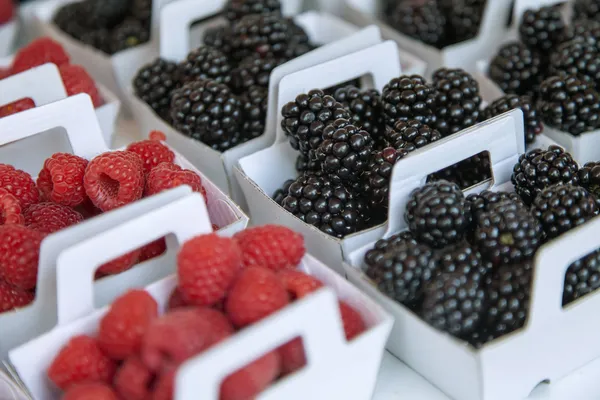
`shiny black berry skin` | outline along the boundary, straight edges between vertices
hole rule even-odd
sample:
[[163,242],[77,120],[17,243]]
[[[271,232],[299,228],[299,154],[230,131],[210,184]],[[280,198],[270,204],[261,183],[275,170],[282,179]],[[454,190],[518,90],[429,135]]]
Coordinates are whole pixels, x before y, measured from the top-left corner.
[[398,121],[416,120],[430,126],[435,126],[436,120],[435,110],[437,93],[434,88],[427,84],[424,78],[418,75],[409,76],[405,75],[391,80],[384,88],[382,92],[382,98],[384,117],[384,121],[388,126],[392,126]]
[[112,30],[110,48],[112,54],[143,44],[149,41],[150,37],[150,33],[149,28],[136,19],[129,18],[118,25]]
[[562,74],[576,77],[588,83],[595,88],[600,81],[600,53],[595,45],[582,41],[573,41],[562,44],[551,55],[550,60],[549,75],[554,75],[558,76]]
[[481,215],[482,213],[489,212],[493,206],[501,202],[508,201],[522,203],[522,201],[518,195],[514,192],[497,192],[486,190],[478,194],[474,193],[467,196],[466,201],[467,206],[475,224]]
[[268,89],[258,86],[254,86],[249,88],[247,92],[240,97],[242,103],[243,115],[243,128],[244,136],[250,139],[258,137],[264,133],[265,129],[267,109],[268,93]]
[[214,48],[222,52],[228,56],[231,52],[231,26],[215,26],[206,30],[204,34],[203,41],[204,45]]
[[534,142],[537,135],[539,135],[543,130],[543,126],[541,118],[532,100],[529,96],[520,96],[509,94],[498,99],[493,102],[484,110],[483,115],[486,120],[497,116],[515,109],[520,109],[523,113],[525,132],[525,143],[529,144]]
[[405,218],[410,230],[419,241],[437,248],[442,248],[448,245],[462,240],[470,222],[470,217],[467,212],[464,194],[456,184],[441,180],[429,183],[413,191],[408,202],[405,214]]
[[272,13],[281,14],[281,4],[280,0],[228,0],[225,6],[224,12],[226,19],[230,22],[235,22],[248,15],[257,14],[270,14]]
[[541,81],[541,76],[543,68],[541,56],[535,51],[528,48],[523,44],[519,42],[511,42],[502,46],[490,63],[488,75],[500,88],[504,92],[509,94],[528,95],[537,90]]
[[367,188],[366,190],[372,209],[376,209],[382,207],[387,208],[389,200],[389,189],[394,165],[409,153],[406,149],[399,150],[389,147],[382,150],[373,152],[370,165],[365,177]]
[[598,215],[599,210],[594,196],[581,187],[567,184],[568,185],[558,185],[552,186],[539,193],[535,199],[532,206],[532,213],[540,222],[546,235],[547,239],[553,239],[583,224]]
[[81,2],[86,17],[85,24],[91,28],[112,28],[124,20],[128,13],[131,6],[131,0],[88,0]]
[[388,16],[388,20],[392,27],[408,36],[419,40],[426,44],[441,48],[445,45],[445,39],[446,17],[441,11],[435,0],[426,0],[419,2],[398,2],[396,7],[392,11],[391,15]]
[[410,231],[403,231],[403,232],[393,235],[386,239],[381,239],[376,242],[373,248],[368,251],[365,255],[364,261],[367,266],[372,266],[379,262],[385,254],[395,247],[409,242],[413,244],[418,244],[414,237]]
[[568,30],[568,36],[567,41],[579,41],[584,42],[595,47],[595,48],[600,50],[600,20],[589,20],[585,19],[583,20],[577,20],[573,21]]
[[566,273],[564,285],[563,300],[563,307],[595,291],[600,288],[600,250],[597,250],[583,258],[570,265]]
[[277,204],[281,206],[284,198],[287,197],[290,186],[295,182],[295,179],[290,179],[285,181],[281,188],[277,189],[273,195],[272,198]]
[[595,0],[575,0],[573,4],[573,13],[574,19],[595,20],[600,20],[600,4]]
[[220,51],[211,47],[206,46],[202,46],[190,52],[185,60],[180,63],[179,68],[181,73],[182,79],[185,83],[199,79],[208,79],[229,85],[231,80],[231,73],[232,67],[226,55]]
[[579,184],[596,197],[596,198],[600,200],[600,162],[589,162],[584,165],[578,172]]
[[316,156],[312,159],[301,154],[299,154],[296,160],[295,167],[297,171],[301,173],[308,172],[320,172],[321,170],[320,162],[316,161]]
[[171,122],[170,110],[171,100],[173,91],[181,86],[178,65],[172,62],[159,58],[149,64],[143,67],[139,70],[133,81],[133,85],[136,96],[147,104],[164,120],[168,122]]
[[497,338],[491,333],[489,331],[485,324],[481,324],[479,328],[470,334],[461,337],[466,341],[472,346],[476,349],[482,349],[486,344],[491,342]]
[[481,23],[486,4],[486,0],[452,0],[451,9],[449,13],[449,18],[448,25],[454,34],[453,43],[465,41],[477,37]]
[[333,97],[340,103],[350,111],[352,124],[370,133],[373,138],[376,142],[381,142],[381,137],[383,134],[383,120],[381,96],[377,90],[373,89],[369,89],[362,91],[356,86],[349,85],[339,88],[333,93]]
[[469,275],[471,279],[484,281],[489,275],[492,269],[492,265],[489,261],[484,259],[479,251],[474,247],[465,241],[459,243],[450,245],[444,248],[435,251],[434,260],[437,269],[439,273],[453,273],[457,272],[465,275]]
[[294,32],[290,26],[289,22],[281,16],[275,14],[259,15],[252,14],[244,17],[234,23],[231,29],[231,57],[236,61],[240,61],[253,53],[257,53],[264,56],[267,55],[280,56],[284,55],[288,49],[293,37]]
[[232,72],[231,86],[236,93],[243,93],[253,86],[259,86],[268,89],[270,76],[272,70],[287,61],[285,58],[278,58],[269,56],[263,57],[257,54],[254,54],[243,60]]
[[406,121],[398,121],[391,127],[387,127],[384,137],[387,146],[392,147],[398,150],[403,149],[410,151],[423,147],[442,138],[440,132],[416,120],[410,120]]
[[480,153],[480,154],[470,157],[433,174],[428,177],[428,182],[441,180],[445,180],[457,184],[461,189],[465,190],[477,185],[491,178],[491,165],[489,155],[486,153]]
[[520,156],[518,163],[515,165],[511,179],[516,192],[527,205],[530,205],[538,194],[543,190],[548,187],[555,184],[577,184],[579,179],[578,174],[579,166],[569,153],[559,146],[552,145],[546,150],[534,149]]
[[554,48],[564,41],[567,33],[566,26],[562,18],[560,8],[556,6],[541,7],[537,10],[526,10],[521,19],[519,26],[519,35],[522,42],[532,49],[537,50],[542,52],[546,52]]

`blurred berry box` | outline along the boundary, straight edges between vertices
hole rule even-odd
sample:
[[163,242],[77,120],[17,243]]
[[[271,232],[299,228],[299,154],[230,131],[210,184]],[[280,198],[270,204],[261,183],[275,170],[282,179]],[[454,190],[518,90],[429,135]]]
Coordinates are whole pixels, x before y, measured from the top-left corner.
[[[0,159],[5,163],[27,172],[35,179],[45,160],[56,152],[72,153],[89,160],[109,150],[104,143],[89,95],[81,94],[0,119],[0,129],[3,133],[0,139]],[[4,359],[9,350],[50,329],[56,324],[57,316],[52,299],[56,294],[55,270],[59,247],[70,246],[89,236],[90,232],[78,224],[71,230],[64,230],[48,236],[41,245],[38,280],[38,294],[31,305],[14,312],[0,314],[0,326],[5,327],[0,338],[0,359]],[[176,156],[175,163],[185,169],[191,170],[200,176],[208,198],[207,208],[212,222],[221,228],[220,232],[226,235],[232,235],[248,226],[248,218],[238,206],[204,175],[193,167],[186,159],[174,151]],[[105,305],[113,300],[121,278],[126,279],[131,276],[138,286],[144,286],[172,273],[156,267],[161,258],[144,262],[120,275],[106,277],[99,282],[96,292],[100,304]],[[157,204],[163,204],[160,196],[151,196],[105,214],[109,220],[120,221],[132,215],[139,215]],[[152,227],[148,227],[150,234],[157,231]],[[180,189],[189,192],[189,187]],[[165,195],[166,200],[173,198]]]
[[15,15],[12,20],[1,25],[0,26],[0,57],[8,55],[13,51],[13,49],[19,28],[19,23]]
[[[298,268],[320,280],[327,286],[239,332],[182,365],[176,377],[175,399],[218,400],[221,381],[231,373],[268,352],[298,337],[303,339],[309,364],[302,370],[278,381],[260,395],[258,399],[348,399],[365,400],[372,397],[387,337],[392,325],[390,316],[374,302],[310,255],[306,255]],[[211,226],[200,194],[192,194],[147,213],[113,223],[89,236],[81,243],[65,247],[58,257],[56,277],[59,289],[56,299],[47,300],[58,305],[59,323],[55,328],[10,353],[11,370],[16,371],[18,378],[36,400],[53,400],[59,398],[46,375],[47,368],[63,345],[77,334],[95,334],[99,321],[108,309],[94,307],[92,281],[96,266],[111,258],[117,257],[154,240],[158,236],[172,233],[182,243],[200,234],[211,232]],[[360,313],[368,329],[347,343],[339,313],[338,298],[345,301]],[[145,288],[158,301],[160,310],[166,308],[168,299],[177,283],[177,276],[170,276]],[[111,216],[107,215],[85,223],[88,227],[101,225]]]

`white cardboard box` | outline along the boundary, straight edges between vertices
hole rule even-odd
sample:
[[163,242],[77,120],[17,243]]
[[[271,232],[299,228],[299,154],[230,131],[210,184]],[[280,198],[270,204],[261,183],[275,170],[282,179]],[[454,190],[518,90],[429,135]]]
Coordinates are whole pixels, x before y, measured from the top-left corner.
[[6,56],[12,52],[16,37],[19,27],[18,16],[15,9],[15,15],[13,18],[13,20],[4,24],[0,25],[0,57]]

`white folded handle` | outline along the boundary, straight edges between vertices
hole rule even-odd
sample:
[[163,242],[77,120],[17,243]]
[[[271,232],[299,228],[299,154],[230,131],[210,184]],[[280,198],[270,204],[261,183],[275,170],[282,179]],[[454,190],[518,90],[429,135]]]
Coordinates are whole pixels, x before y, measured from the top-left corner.
[[41,66],[33,68],[18,74],[11,76],[0,81],[0,105],[6,105],[25,98],[31,98],[37,107],[66,98],[67,94],[60,74],[56,64],[48,63]]

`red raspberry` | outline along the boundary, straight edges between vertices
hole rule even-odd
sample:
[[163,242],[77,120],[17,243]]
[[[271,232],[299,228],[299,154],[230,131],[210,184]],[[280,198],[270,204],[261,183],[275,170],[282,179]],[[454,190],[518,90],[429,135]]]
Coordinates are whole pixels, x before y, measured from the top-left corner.
[[50,234],[71,226],[83,221],[83,217],[81,214],[69,207],[49,202],[34,204],[27,208],[24,214],[25,220],[25,225],[29,228],[46,234]]
[[18,170],[11,166],[6,164],[0,164],[0,188],[3,188],[15,196],[20,201],[22,208],[26,208],[32,204],[38,203],[40,199],[38,189],[35,183],[29,174],[21,170]]
[[114,386],[119,395],[124,399],[131,400],[145,400],[151,398],[150,386],[154,377],[138,356],[134,355],[126,360],[115,375]]
[[339,302],[340,311],[345,333],[347,340],[349,341],[353,339],[360,334],[366,330],[366,327],[364,321],[359,313],[353,308],[346,303],[342,301]]
[[8,283],[22,290],[31,290],[36,286],[40,247],[44,234],[19,225],[2,225],[0,228],[0,275]]
[[220,393],[220,400],[245,400],[252,399],[263,391],[279,376],[280,370],[280,358],[277,352],[273,351],[227,377],[222,383]]
[[140,256],[138,262],[141,263],[155,258],[160,256],[165,253],[166,249],[166,243],[164,238],[150,243],[146,246],[142,247]]
[[208,234],[196,237],[185,243],[180,250],[177,260],[178,267],[179,287],[185,301],[192,305],[205,306],[210,306],[225,298],[235,279],[241,267],[241,252],[234,239],[219,236],[215,234]]
[[283,375],[287,375],[297,371],[304,367],[306,364],[306,355],[302,339],[301,338],[297,338],[280,347],[277,351],[278,351],[281,358],[281,371]]
[[61,65],[69,63],[69,57],[62,46],[55,41],[47,37],[43,37],[33,41],[28,45],[17,52],[13,61],[11,69],[11,73],[14,74],[22,72],[34,67],[42,65],[46,63],[53,63],[60,67]]
[[18,199],[5,189],[0,188],[0,225],[9,224],[13,224],[24,225],[25,219],[22,212],[22,208],[20,203]]
[[152,400],[173,400],[174,398],[175,379],[176,375],[176,370],[174,371],[170,371],[162,374],[155,385],[154,391],[152,394]]
[[131,290],[117,299],[113,303],[108,312],[99,323],[98,341],[103,351],[112,358],[116,360],[123,360],[135,354],[139,351],[143,337],[151,322],[158,317],[158,304],[150,294],[144,290]]
[[33,302],[35,296],[31,292],[18,289],[0,280],[0,313],[10,311],[16,308],[24,307],[28,305]]
[[29,98],[25,98],[0,107],[0,118],[6,117],[30,109],[35,108],[36,106],[33,100]]
[[178,366],[183,362],[231,335],[235,331],[223,313],[207,308],[188,308],[175,310],[154,321],[149,327],[143,340],[141,356],[146,366],[152,371],[168,371]]
[[299,299],[317,290],[324,285],[317,279],[298,270],[282,270],[277,275],[280,281],[293,299]]
[[75,207],[84,203],[87,198],[83,182],[84,176],[88,161],[78,156],[66,153],[56,153],[46,160],[42,169],[38,175],[37,182],[39,190],[46,199],[55,203],[71,207]]
[[10,67],[6,68],[0,67],[0,79],[4,79],[10,77],[11,75],[11,71]]
[[303,236],[286,227],[275,225],[266,225],[247,229],[238,233],[234,237],[242,250],[244,267],[257,266],[261,266],[276,271],[288,268],[296,268],[305,253]]
[[211,226],[212,224],[212,228],[213,232],[215,232],[219,230],[221,228],[216,224],[212,223]]
[[161,192],[170,189],[183,185],[189,185],[195,193],[196,192],[201,193],[208,202],[205,188],[202,185],[201,177],[193,171],[184,169],[173,163],[162,163],[151,170],[147,177],[145,196],[150,196]]
[[84,177],[84,183],[85,191],[96,207],[104,211],[109,211],[135,201],[141,198],[143,193],[144,183],[143,163],[141,159],[137,154],[125,151],[115,151],[102,154],[94,158],[87,166]]
[[68,96],[72,96],[77,94],[84,93],[89,95],[95,108],[102,106],[104,102],[94,80],[87,72],[84,68],[78,65],[64,64],[59,67],[59,71],[65,87]]
[[89,382],[94,382],[110,384],[116,370],[116,364],[105,355],[102,352],[95,338],[83,335],[72,338],[60,351],[54,359],[47,372],[49,379],[62,390],[67,390],[72,386],[80,383]]
[[146,173],[148,173],[155,167],[164,162],[173,163],[175,159],[175,154],[166,146],[159,141],[151,140],[145,140],[130,144],[127,148],[127,150],[138,154],[144,162],[144,168]]
[[11,21],[14,15],[14,7],[13,0],[0,0],[0,24],[3,24],[8,22]]
[[100,383],[84,383],[72,387],[64,394],[61,400],[119,400],[117,396],[110,386]]
[[77,207],[77,211],[81,213],[84,217],[84,219],[87,219],[92,218],[101,214],[102,214],[102,210],[98,209],[92,202],[89,198],[86,197],[86,199],[81,205]]
[[189,306],[189,304],[185,302],[179,288],[176,287],[171,294],[169,298],[167,306],[167,310],[169,311],[181,308],[184,308]]
[[100,266],[96,273],[102,277],[103,276],[119,274],[128,270],[132,268],[136,263],[142,250],[138,249],[126,254]]
[[163,132],[156,130],[150,132],[148,137],[150,141],[151,140],[160,141],[165,141],[167,140],[166,136]]
[[237,327],[244,327],[253,323],[269,315],[286,306],[289,301],[289,297],[285,289],[275,274],[270,269],[258,267],[251,267],[242,271],[228,295],[225,307],[228,315],[233,324]]

